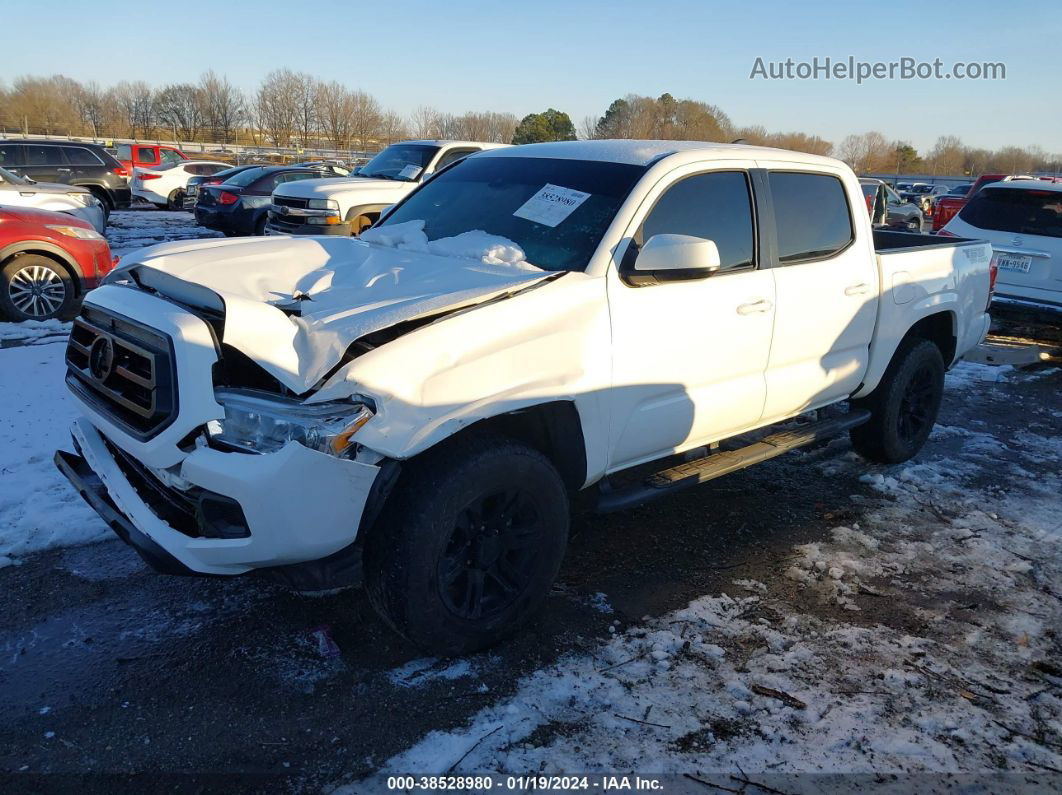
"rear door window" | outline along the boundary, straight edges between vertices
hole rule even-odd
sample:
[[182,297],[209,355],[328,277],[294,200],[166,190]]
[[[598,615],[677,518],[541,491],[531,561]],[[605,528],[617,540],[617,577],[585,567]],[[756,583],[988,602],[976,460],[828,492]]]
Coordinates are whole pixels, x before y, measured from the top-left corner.
[[83,147],[70,146],[61,148],[68,164],[76,166],[98,166],[103,165],[102,160],[90,150]]
[[967,203],[959,213],[960,219],[980,229],[1062,238],[1062,191],[989,187],[983,189]]
[[840,179],[831,175],[800,172],[787,172],[775,171],[768,174],[775,218],[779,263],[794,264],[825,259],[835,255],[847,248],[854,238],[851,213],[843,185]]
[[27,166],[62,166],[66,164],[60,147],[45,145],[24,145],[25,157]]

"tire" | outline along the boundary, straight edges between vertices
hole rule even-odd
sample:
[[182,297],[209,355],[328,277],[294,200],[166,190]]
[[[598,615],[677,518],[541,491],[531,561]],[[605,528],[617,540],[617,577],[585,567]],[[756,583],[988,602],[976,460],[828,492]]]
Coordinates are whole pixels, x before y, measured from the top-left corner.
[[352,220],[351,227],[351,235],[357,237],[366,229],[372,226],[379,218],[379,214],[363,214],[357,216]]
[[908,460],[918,453],[924,445],[936,421],[943,394],[945,366],[940,349],[930,341],[915,337],[902,343],[876,389],[866,398],[851,401],[853,408],[869,409],[872,418],[866,423],[851,430],[850,436],[854,449],[865,458],[879,463],[894,464]]
[[49,257],[33,254],[23,254],[8,261],[0,271],[0,312],[11,321],[41,320],[69,317],[76,299],[76,285],[67,269]]
[[164,203],[151,202],[151,204],[153,204],[156,209],[161,210],[166,210],[168,206]]
[[266,215],[262,215],[259,219],[255,221],[253,229],[253,236],[265,236],[266,232],[266,227],[268,219]]
[[109,220],[110,214],[115,210],[114,203],[107,191],[97,186],[90,186],[89,190],[100,202],[103,208],[105,217],[105,225]]
[[182,202],[182,193],[179,189],[175,189],[168,195],[167,200],[166,209],[171,210],[179,210],[183,209]]
[[906,231],[921,234],[923,230],[923,223],[921,217],[911,216],[906,220]]
[[479,435],[444,443],[407,466],[381,517],[368,532],[364,556],[365,583],[370,602],[392,629],[431,654],[449,656],[470,653],[489,646],[518,631],[542,606],[560,567],[569,534],[569,505],[566,489],[556,469],[542,453],[502,436]]

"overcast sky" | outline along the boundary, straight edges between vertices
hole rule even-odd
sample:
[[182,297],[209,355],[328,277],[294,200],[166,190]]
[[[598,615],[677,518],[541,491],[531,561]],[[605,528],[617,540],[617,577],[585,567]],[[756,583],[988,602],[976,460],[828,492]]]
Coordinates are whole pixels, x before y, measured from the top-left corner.
[[[0,80],[9,84],[16,75],[59,73],[108,85],[122,79],[142,79],[154,84],[194,80],[209,67],[249,90],[272,68],[288,67],[366,90],[404,115],[422,103],[445,111],[498,110],[522,115],[552,106],[569,113],[577,128],[585,115],[599,116],[613,99],[630,92],[702,100],[721,106],[737,125],[761,124],[771,131],[801,130],[837,142],[847,134],[875,129],[926,150],[940,134],[956,134],[971,146],[1034,145],[1062,154],[1062,109],[1058,49],[1062,44],[1062,2],[1029,0],[941,2],[685,2],[654,0],[485,2],[465,0],[447,2],[311,3],[286,1],[101,4],[89,2],[4,0]],[[940,58],[948,71],[954,62],[1004,62],[1006,80],[879,80],[862,84],[838,79],[768,81],[749,78],[756,61],[809,61],[815,57],[889,62],[908,56],[922,62]]]

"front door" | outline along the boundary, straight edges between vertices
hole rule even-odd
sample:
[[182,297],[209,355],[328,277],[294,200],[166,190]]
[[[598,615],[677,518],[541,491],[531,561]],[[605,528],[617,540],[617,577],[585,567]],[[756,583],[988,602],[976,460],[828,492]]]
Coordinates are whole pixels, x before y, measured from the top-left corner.
[[[766,393],[765,372],[770,349],[775,299],[772,271],[760,269],[754,205],[749,174],[750,162],[731,161],[710,172],[690,166],[674,172],[653,189],[632,227],[631,241],[619,266],[608,274],[608,294],[612,328],[613,382],[611,392],[610,472],[719,439],[755,426],[761,417]],[[720,254],[721,269],[708,278],[635,287],[623,280],[623,272],[632,268],[638,250],[653,234],[686,234],[715,241]]]

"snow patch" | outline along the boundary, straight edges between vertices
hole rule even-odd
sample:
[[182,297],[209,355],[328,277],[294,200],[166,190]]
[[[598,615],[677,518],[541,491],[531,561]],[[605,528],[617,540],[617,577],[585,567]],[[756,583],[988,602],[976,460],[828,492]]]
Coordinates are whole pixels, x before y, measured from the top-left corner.
[[390,247],[455,258],[476,260],[485,264],[507,266],[521,270],[536,271],[541,270],[526,261],[524,251],[516,244],[506,238],[479,230],[473,230],[451,237],[429,241],[424,231],[425,222],[421,219],[369,229],[360,235],[360,240]]

